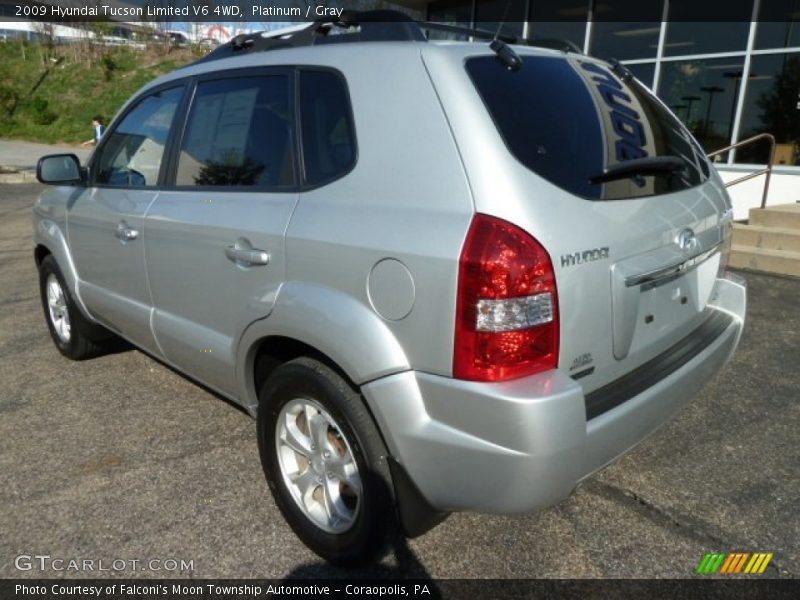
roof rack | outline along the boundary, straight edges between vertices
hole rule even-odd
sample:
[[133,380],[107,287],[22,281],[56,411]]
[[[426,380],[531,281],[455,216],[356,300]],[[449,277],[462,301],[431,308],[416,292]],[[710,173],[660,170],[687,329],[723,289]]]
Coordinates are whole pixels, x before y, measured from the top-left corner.
[[[280,30],[238,35],[192,64],[198,64],[230,57],[244,53],[258,52],[285,48],[311,46],[322,44],[376,41],[406,41],[423,42],[428,40],[425,31],[439,31],[488,40],[499,40],[506,43],[543,47],[569,52],[583,53],[576,45],[566,40],[530,39],[483,30],[415,20],[404,13],[394,10],[373,10],[369,11],[343,11],[338,20],[321,20],[312,22],[304,26],[294,26]],[[345,32],[357,26],[358,32]]]
[[419,27],[426,30],[441,31],[469,36],[474,38],[491,40],[498,39],[507,43],[554,49],[564,52],[570,52],[579,54],[583,54],[583,50],[573,42],[565,39],[553,38],[526,38],[504,34],[494,33],[484,30],[430,22],[417,22]]

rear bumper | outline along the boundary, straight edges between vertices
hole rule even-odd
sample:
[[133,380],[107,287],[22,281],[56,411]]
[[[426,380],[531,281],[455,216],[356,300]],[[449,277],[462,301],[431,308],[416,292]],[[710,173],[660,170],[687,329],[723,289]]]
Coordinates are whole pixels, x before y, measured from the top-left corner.
[[718,280],[709,305],[713,310],[728,316],[723,327],[715,329],[716,337],[685,362],[664,373],[648,387],[632,387],[633,396],[588,420],[586,399],[580,385],[558,370],[514,381],[495,384],[469,382],[412,371],[379,379],[361,388],[377,420],[393,456],[402,465],[427,501],[438,510],[471,510],[496,513],[526,512],[549,506],[567,497],[579,482],[634,447],[672,417],[685,404],[726,364],[738,345],[744,323],[746,304],[746,285],[739,277],[729,275]]

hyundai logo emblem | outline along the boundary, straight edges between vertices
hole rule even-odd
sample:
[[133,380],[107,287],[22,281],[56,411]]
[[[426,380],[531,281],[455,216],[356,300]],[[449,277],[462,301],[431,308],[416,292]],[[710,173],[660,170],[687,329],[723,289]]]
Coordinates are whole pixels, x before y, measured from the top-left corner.
[[686,228],[678,233],[674,241],[683,252],[689,252],[697,248],[698,242],[696,237],[692,229]]

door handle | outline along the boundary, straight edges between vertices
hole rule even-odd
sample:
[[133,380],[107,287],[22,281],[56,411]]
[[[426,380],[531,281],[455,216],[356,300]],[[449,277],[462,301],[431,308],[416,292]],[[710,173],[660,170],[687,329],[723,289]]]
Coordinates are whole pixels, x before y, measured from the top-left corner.
[[241,265],[250,266],[260,265],[259,266],[267,265],[269,261],[269,255],[266,251],[258,249],[237,247],[239,245],[225,246],[225,254],[227,258]]
[[139,233],[136,229],[128,227],[126,223],[122,222],[118,224],[115,232],[115,236],[120,240],[124,242],[133,240],[137,239]]

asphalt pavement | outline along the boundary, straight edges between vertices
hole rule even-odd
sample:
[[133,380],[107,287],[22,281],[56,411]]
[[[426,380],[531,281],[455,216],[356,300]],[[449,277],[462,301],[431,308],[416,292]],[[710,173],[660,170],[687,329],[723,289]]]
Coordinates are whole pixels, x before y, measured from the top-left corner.
[[[82,162],[91,154],[92,148],[75,145],[51,145],[15,140],[0,139],[0,167],[10,167],[20,170],[35,170],[38,159],[45,154],[66,153],[75,153]],[[87,129],[87,140],[92,132]]]
[[[298,541],[280,515],[268,493],[258,459],[254,421],[242,411],[138,351],[129,350],[79,363],[62,358],[50,342],[40,304],[31,243],[31,206],[41,185],[0,185],[0,509],[0,577],[230,577],[403,576],[449,578],[691,577],[706,552],[767,552],[775,554],[763,577],[800,577],[800,443],[800,379],[797,362],[800,339],[800,281],[746,273],[750,286],[748,323],[735,358],[677,418],[627,456],[587,481],[567,500],[548,510],[522,517],[455,514],[431,532],[410,542],[375,567],[349,573],[327,566]],[[38,554],[60,559],[94,560],[95,571],[58,570],[24,558]],[[169,570],[169,560],[191,562],[191,567]],[[125,565],[121,570],[97,571],[99,561],[108,566]]]

